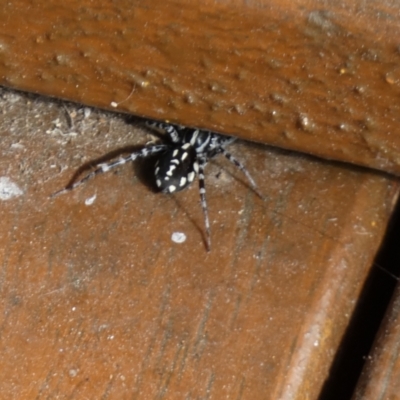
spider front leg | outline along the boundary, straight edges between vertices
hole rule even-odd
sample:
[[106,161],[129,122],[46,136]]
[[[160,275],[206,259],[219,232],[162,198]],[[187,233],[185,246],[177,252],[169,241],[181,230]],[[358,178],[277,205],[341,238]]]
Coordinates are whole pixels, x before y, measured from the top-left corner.
[[211,249],[211,235],[207,204],[206,197],[205,183],[204,168],[208,160],[204,157],[199,157],[198,155],[198,160],[195,162],[194,167],[195,170],[198,174],[200,199],[204,217],[204,221],[206,233],[206,246],[208,253]]
[[160,152],[165,150],[168,146],[161,144],[163,145],[155,145],[150,147],[146,147],[139,151],[132,153],[125,157],[121,157],[114,161],[107,163],[101,163],[96,165],[96,169],[81,179],[68,185],[64,188],[52,194],[51,197],[54,197],[65,193],[71,191],[77,187],[83,184],[97,175],[107,172],[112,169],[128,162],[134,161],[138,158],[144,158]]

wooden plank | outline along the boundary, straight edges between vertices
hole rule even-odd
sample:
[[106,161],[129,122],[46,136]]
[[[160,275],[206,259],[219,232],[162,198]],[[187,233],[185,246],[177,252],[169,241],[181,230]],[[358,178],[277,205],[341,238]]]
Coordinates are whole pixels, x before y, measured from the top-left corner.
[[[63,187],[83,164],[117,148],[143,144],[155,139],[144,130],[125,123],[122,118],[93,110],[86,110],[4,91],[1,97],[1,149],[0,176],[10,179],[0,193],[11,193],[10,180],[23,192],[3,202],[0,209],[1,227],[0,311],[3,316],[0,333],[0,378],[2,395],[6,398],[92,398],[131,399],[224,398],[317,399],[381,240],[398,193],[398,182],[388,176],[246,143],[231,145],[231,152],[244,162],[267,198],[263,202],[249,189],[240,173],[221,158],[207,166],[207,194],[211,222],[213,250],[206,253],[203,238],[203,221],[196,186],[173,196],[153,193],[143,182],[143,171],[138,165],[100,176],[73,192],[56,198],[49,198],[50,194]],[[173,232],[184,232],[188,239],[180,245],[171,241]]]
[[116,107],[122,111],[164,120],[172,120],[188,126],[198,126],[324,157],[381,169],[396,174],[400,174],[400,105],[398,100],[400,91],[399,2],[356,1],[349,3],[319,1],[270,2],[260,1],[201,2],[148,0],[139,2],[128,0],[93,2],[89,0],[47,1],[9,0],[0,10],[0,83],[22,89],[106,108]]

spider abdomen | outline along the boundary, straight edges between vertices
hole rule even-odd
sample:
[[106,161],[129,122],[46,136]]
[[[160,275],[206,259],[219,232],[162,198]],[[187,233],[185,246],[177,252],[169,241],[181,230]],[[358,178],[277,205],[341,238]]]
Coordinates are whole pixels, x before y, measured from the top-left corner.
[[170,193],[182,190],[192,183],[198,171],[198,164],[196,160],[196,152],[193,146],[188,143],[170,149],[161,154],[155,165],[155,171],[156,185],[161,191]]

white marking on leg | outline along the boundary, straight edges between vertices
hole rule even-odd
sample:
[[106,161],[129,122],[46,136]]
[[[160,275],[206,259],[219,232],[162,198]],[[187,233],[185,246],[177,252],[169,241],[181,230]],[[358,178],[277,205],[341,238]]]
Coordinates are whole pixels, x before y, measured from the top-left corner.
[[[205,193],[204,180],[199,177],[199,188],[201,204],[204,216],[204,220],[206,231],[206,239],[207,251],[211,251],[211,236],[209,220],[207,206],[206,198]],[[203,170],[204,164],[203,163],[202,162],[200,166],[199,165],[200,175],[205,175],[203,174]]]
[[[205,226],[207,231],[209,231],[210,226],[209,221],[209,220],[207,217],[205,220]],[[206,206],[206,204],[203,204],[203,206]]]
[[110,170],[110,166],[107,164],[100,164],[100,166],[99,166],[101,169],[103,173],[108,172]]

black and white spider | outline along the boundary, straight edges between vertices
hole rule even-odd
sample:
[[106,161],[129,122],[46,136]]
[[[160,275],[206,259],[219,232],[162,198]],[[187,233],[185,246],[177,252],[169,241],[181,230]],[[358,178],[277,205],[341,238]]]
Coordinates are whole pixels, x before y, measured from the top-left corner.
[[155,122],[146,124],[151,128],[166,132],[168,143],[151,145],[112,162],[96,164],[97,168],[80,180],[69,185],[52,196],[55,196],[72,190],[99,174],[104,173],[118,166],[137,159],[159,154],[155,167],[154,174],[157,187],[161,192],[172,193],[182,190],[192,183],[198,175],[200,197],[204,218],[207,250],[211,250],[211,237],[204,177],[204,168],[208,161],[219,154],[223,154],[227,159],[242,171],[247,178],[255,192],[261,197],[253,179],[243,164],[226,151],[225,147],[232,143],[237,138],[218,134],[208,131]]

